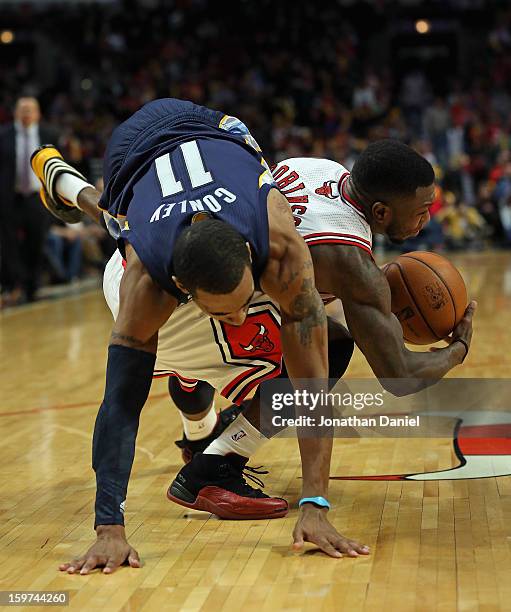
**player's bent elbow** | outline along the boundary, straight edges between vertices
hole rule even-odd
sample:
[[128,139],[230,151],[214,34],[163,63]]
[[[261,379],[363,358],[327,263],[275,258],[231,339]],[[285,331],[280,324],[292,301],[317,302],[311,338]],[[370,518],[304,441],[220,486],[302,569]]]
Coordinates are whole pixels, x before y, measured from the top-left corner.
[[426,386],[421,379],[405,376],[395,376],[393,377],[378,377],[380,383],[384,389],[396,397],[402,397],[413,394],[418,392]]
[[402,383],[402,379],[390,378],[379,378],[379,381],[383,388],[394,396],[397,397],[403,397],[409,394],[405,391],[404,386]]
[[406,361],[397,359],[392,361],[388,360],[384,363],[373,369],[383,388],[396,397],[401,397],[413,392],[409,390],[414,386],[413,375],[407,366]]

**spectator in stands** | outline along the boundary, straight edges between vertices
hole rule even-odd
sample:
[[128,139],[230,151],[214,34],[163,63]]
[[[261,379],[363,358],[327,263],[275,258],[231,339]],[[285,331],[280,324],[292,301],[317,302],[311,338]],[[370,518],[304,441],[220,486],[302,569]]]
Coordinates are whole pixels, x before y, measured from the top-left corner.
[[62,283],[69,282],[73,282],[79,279],[82,261],[82,235],[83,223],[67,224],[56,220],[50,227],[47,237],[46,246],[46,252],[57,281]]
[[475,207],[469,206],[461,201],[457,201],[455,195],[451,193],[446,193],[444,198],[445,206],[437,213],[437,218],[442,224],[447,244],[451,249],[456,250],[463,249],[478,250],[483,247],[483,240],[487,235],[488,229],[484,220]]
[[[391,44],[384,46],[393,26],[376,3],[336,3],[326,3],[320,10],[312,3],[298,3],[290,13],[282,3],[241,4],[220,19],[216,8],[205,0],[152,0],[148,5],[130,1],[130,11],[122,3],[82,4],[56,11],[34,5],[22,15],[12,8],[10,18],[21,22],[27,31],[37,23],[38,35],[51,40],[60,61],[47,60],[48,83],[43,87],[48,117],[60,129],[66,156],[89,176],[98,177],[105,145],[113,128],[150,98],[169,96],[187,98],[241,117],[250,127],[270,163],[287,157],[305,155],[332,158],[351,168],[359,152],[374,138],[397,138],[413,145],[441,170],[438,179],[443,189],[481,213],[495,238],[502,240],[501,214],[506,217],[509,182],[506,170],[511,148],[511,68],[510,53],[511,11],[488,13],[496,25],[468,31],[461,20],[458,35],[471,43],[464,46],[458,79],[423,67],[421,59],[391,57]],[[14,96],[34,73],[27,53],[22,50],[16,62],[0,64],[4,86],[0,92],[0,123],[5,121]],[[420,236],[419,247],[440,248],[445,243],[439,221],[433,233]],[[259,14],[271,11],[272,29],[259,28]],[[89,245],[82,234],[84,254]],[[247,32],[255,33],[246,45]],[[432,92],[443,92],[433,100]],[[44,53],[37,62],[45,63]]]
[[408,73],[403,80],[401,90],[401,103],[407,122],[414,137],[419,137],[422,133],[422,117],[424,109],[429,103],[431,96],[431,86],[423,71],[416,67]]
[[0,275],[4,304],[30,302],[36,299],[36,294],[39,284],[46,235],[51,217],[40,204],[38,195],[39,183],[30,166],[30,157],[35,148],[47,142],[58,142],[58,136],[54,129],[40,123],[40,108],[36,98],[29,96],[22,96],[15,102],[14,121],[0,130]]
[[505,246],[511,246],[511,197],[508,197],[506,201],[501,203],[499,210],[499,215],[501,224],[503,229],[504,241]]
[[449,109],[444,98],[437,96],[433,104],[426,109],[423,117],[424,131],[424,135],[432,144],[433,152],[437,161],[441,166],[446,167],[448,160],[447,133],[451,126],[451,118]]

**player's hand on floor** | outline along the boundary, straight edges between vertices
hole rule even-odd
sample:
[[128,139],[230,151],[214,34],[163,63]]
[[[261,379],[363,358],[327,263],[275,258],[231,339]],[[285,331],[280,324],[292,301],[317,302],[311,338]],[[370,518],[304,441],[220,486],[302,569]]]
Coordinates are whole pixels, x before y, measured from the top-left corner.
[[64,563],[59,566],[60,571],[65,571],[70,574],[74,573],[87,574],[95,568],[103,567],[103,573],[108,574],[113,572],[124,563],[127,562],[129,566],[137,568],[141,566],[140,559],[138,553],[127,541],[125,535],[124,527],[117,525],[97,526],[97,540],[89,549],[85,554],[69,563]]
[[324,552],[331,557],[338,558],[345,556],[354,557],[361,555],[366,555],[370,553],[369,547],[347,538],[338,533],[331,523],[328,520],[326,510],[318,508],[310,504],[304,504],[300,510],[300,514],[296,525],[293,532],[293,550],[300,551],[304,547],[304,542],[308,542],[316,545]]

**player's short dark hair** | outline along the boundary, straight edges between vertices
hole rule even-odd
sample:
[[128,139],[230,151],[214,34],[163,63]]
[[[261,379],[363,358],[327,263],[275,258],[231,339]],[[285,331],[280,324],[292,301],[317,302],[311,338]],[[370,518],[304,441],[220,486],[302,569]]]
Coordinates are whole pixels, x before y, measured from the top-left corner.
[[217,219],[207,219],[191,225],[182,232],[176,242],[173,254],[173,266],[175,274],[179,281],[194,295],[198,289],[215,294],[226,294],[232,292],[238,285],[245,271],[245,267],[251,265],[249,252],[244,237],[230,225]]
[[351,173],[351,178],[356,188],[374,201],[381,201],[386,202],[391,199],[415,195],[416,188],[430,186],[434,181],[434,171],[430,163],[412,148],[397,140],[391,139],[383,139],[371,143],[356,160]]

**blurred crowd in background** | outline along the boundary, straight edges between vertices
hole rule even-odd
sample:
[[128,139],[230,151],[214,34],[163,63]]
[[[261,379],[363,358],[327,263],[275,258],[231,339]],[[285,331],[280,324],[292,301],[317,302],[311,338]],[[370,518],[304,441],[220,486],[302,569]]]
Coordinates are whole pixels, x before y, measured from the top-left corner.
[[[85,173],[92,182],[101,180],[101,158],[112,129],[147,101],[170,95],[220,109],[245,121],[271,163],[293,155],[331,158],[350,168],[361,150],[374,138],[397,138],[413,146],[434,165],[438,182],[437,196],[431,210],[432,221],[422,234],[402,248],[408,250],[423,248],[431,250],[505,248],[511,245],[511,11],[505,3],[476,0],[414,2],[404,7],[398,2],[338,2],[286,4],[267,1],[216,4],[202,0],[106,0],[100,4],[17,5],[2,11],[6,28],[0,35],[0,124],[10,124],[19,95],[33,95],[39,100],[45,121],[59,131],[58,144],[69,161]],[[59,226],[50,218],[45,246],[46,280],[52,282],[71,281],[101,268],[110,248],[107,240],[88,226]]]

